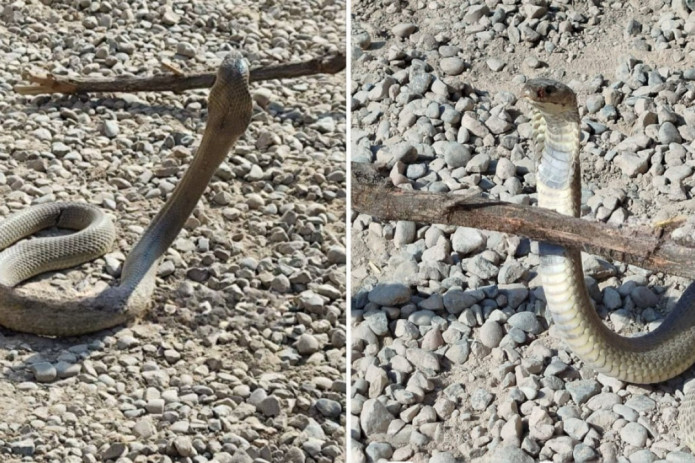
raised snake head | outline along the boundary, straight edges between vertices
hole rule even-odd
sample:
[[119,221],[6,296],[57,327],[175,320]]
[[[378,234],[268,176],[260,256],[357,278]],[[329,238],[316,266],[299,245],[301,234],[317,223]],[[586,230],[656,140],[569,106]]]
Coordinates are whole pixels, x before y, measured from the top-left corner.
[[533,106],[545,113],[561,113],[577,107],[577,98],[575,92],[568,86],[560,82],[545,78],[529,79],[522,88],[521,97],[527,100]]

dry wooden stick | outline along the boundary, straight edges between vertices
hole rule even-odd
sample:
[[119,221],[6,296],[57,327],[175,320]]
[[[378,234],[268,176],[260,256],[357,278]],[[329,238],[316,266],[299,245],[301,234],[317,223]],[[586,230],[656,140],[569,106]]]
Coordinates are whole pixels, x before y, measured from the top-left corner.
[[617,228],[604,224],[566,216],[544,209],[499,202],[476,196],[457,195],[407,191],[396,188],[370,165],[352,163],[351,205],[356,211],[387,220],[405,220],[426,223],[450,224],[520,235],[532,239],[579,248],[587,252],[655,271],[695,279],[695,249],[683,246],[658,236],[659,230],[644,228]]
[[[45,75],[37,75],[25,71],[22,77],[35,85],[17,85],[13,88],[18,94],[33,95],[49,93],[62,93],[66,94],[100,92],[138,92],[145,91],[149,92],[168,91],[180,92],[184,90],[211,87],[215,79],[215,72],[182,75],[170,74],[165,74],[143,77],[119,77],[105,78],[71,77],[56,76],[51,74]],[[262,67],[251,70],[250,82],[275,79],[292,78],[324,73],[329,74],[334,74],[344,70],[346,63],[345,53],[341,52],[334,55],[317,58],[308,61]]]

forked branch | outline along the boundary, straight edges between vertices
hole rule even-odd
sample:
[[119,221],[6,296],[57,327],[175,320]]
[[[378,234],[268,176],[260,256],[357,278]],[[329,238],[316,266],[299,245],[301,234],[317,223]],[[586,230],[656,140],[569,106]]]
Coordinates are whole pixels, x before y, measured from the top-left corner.
[[405,220],[423,223],[456,225],[520,235],[528,238],[580,249],[591,254],[599,255],[654,271],[695,279],[695,249],[677,244],[659,235],[658,231],[652,228],[617,228],[601,223],[570,217],[536,207],[524,206],[486,199],[479,196],[443,194],[397,189],[370,165],[352,163],[352,206],[356,211],[386,220]]
[[[33,85],[17,85],[13,88],[18,94],[31,95],[58,93],[70,94],[81,93],[118,92],[126,93],[135,92],[152,92],[167,91],[180,92],[185,90],[211,87],[215,80],[215,72],[184,74],[174,73],[149,76],[127,76],[104,78],[76,77],[57,76],[52,74],[42,75],[24,72],[22,77]],[[275,79],[293,78],[318,74],[334,74],[343,70],[346,65],[345,53],[341,52],[336,54],[301,62],[274,65],[256,68],[251,70],[250,81],[254,82]]]

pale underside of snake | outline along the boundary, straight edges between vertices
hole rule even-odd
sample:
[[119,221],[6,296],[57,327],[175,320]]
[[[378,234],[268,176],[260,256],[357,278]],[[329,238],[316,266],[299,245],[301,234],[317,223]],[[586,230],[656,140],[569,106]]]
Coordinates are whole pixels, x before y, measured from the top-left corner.
[[[238,52],[231,52],[225,58],[219,68],[208,99],[208,119],[200,145],[189,167],[170,196],[125,260],[119,284],[92,295],[69,300],[56,293],[38,294],[14,287],[24,280],[45,272],[74,266],[93,259],[108,251],[115,238],[115,229],[109,217],[95,207],[80,203],[61,203],[33,206],[13,214],[0,223],[0,257],[0,325],[18,331],[50,336],[68,336],[86,334],[119,325],[141,315],[151,303],[159,260],[181,230],[220,164],[233,146],[246,130],[251,118],[252,102],[248,86],[249,71],[247,63]],[[52,226],[80,230],[65,236],[18,241],[40,230]]]
[[[540,273],[548,309],[564,341],[584,362],[595,370],[624,381],[643,384],[661,382],[681,374],[695,362],[695,283],[687,288],[674,308],[657,328],[649,333],[634,337],[621,336],[612,331],[602,322],[593,306],[585,284],[580,251],[546,243],[540,243]],[[568,215],[579,217],[581,196],[580,181],[580,122],[575,93],[567,85],[547,79],[528,80],[522,90],[522,97],[530,103],[533,132],[537,155],[537,183],[538,205]],[[683,441],[695,452],[695,393],[686,393],[683,405],[679,410],[679,425]]]

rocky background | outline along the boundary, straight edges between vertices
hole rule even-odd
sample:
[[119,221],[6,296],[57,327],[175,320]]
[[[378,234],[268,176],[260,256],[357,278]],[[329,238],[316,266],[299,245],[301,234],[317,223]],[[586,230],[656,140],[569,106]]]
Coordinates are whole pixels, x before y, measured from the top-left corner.
[[[154,307],[142,320],[129,326],[73,339],[47,339],[0,330],[0,459],[4,462],[271,462],[331,462],[344,460],[346,391],[345,278],[345,74],[252,84],[255,105],[252,124],[220,169],[159,269]],[[144,75],[163,72],[162,62],[170,62],[185,72],[212,72],[229,49],[241,49],[253,67],[311,59],[345,48],[345,2],[329,0],[258,2],[231,0],[17,0],[0,4],[0,217],[33,204],[59,200],[88,201],[110,212],[119,230],[114,251],[93,263],[33,280],[29,285],[50,293],[77,295],[117,282],[123,259],[182,175],[199,142],[207,115],[207,90],[158,93],[20,97],[11,90],[24,70],[91,76]]]
[[[535,205],[535,178],[526,108],[515,96],[528,77],[547,76],[568,83],[579,95],[582,124],[582,194],[584,218],[615,224],[644,224],[693,215],[695,100],[695,15],[685,1],[565,1],[561,0],[411,1],[353,2],[351,101],[352,113],[351,161],[388,166],[392,181],[403,188],[455,194],[479,192],[493,198],[521,204]],[[519,237],[452,226],[383,221],[352,212],[351,395],[350,443],[354,462],[387,460],[438,463],[477,461],[510,462],[694,462],[695,458],[680,440],[676,427],[684,377],[653,385],[631,385],[591,371],[566,348],[550,326],[538,273],[537,245]],[[622,334],[646,332],[659,324],[689,282],[588,255],[584,259],[586,281],[599,314],[611,328]]]

